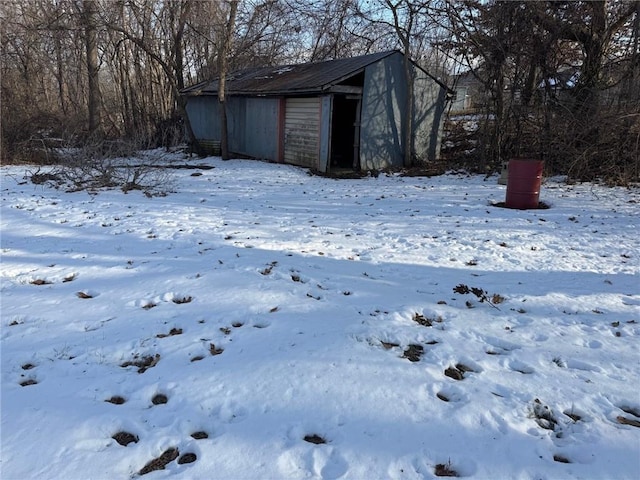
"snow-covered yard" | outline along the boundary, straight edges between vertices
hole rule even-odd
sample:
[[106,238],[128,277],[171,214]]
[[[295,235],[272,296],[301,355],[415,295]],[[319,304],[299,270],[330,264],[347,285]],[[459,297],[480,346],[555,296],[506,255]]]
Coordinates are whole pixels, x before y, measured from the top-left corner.
[[636,479],[640,477],[640,263],[640,191],[546,181],[541,196],[548,210],[515,211],[490,205],[504,200],[505,188],[491,178],[453,174],[430,178],[390,176],[339,181],[309,175],[304,169],[258,162],[207,158],[211,170],[175,170],[175,194],[150,199],[139,192],[69,193],[24,181],[21,167],[2,167],[1,479],[122,479],[144,474],[144,478],[233,479],[420,479],[448,475],[484,479]]

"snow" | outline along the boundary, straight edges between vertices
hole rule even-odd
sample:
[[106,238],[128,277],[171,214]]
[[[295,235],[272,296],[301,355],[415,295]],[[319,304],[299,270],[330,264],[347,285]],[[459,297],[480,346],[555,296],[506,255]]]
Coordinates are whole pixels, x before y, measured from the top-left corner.
[[[175,170],[174,193],[150,199],[137,191],[66,192],[24,180],[25,167],[2,167],[2,314],[1,319],[2,479],[104,479],[136,477],[147,463],[174,447],[181,456],[143,478],[236,479],[425,479],[454,470],[459,477],[486,479],[635,479],[640,477],[640,396],[638,392],[640,320],[638,190],[546,180],[540,196],[550,209],[519,211],[492,206],[504,200],[505,189],[492,178],[455,174],[429,178],[394,175],[340,180],[313,176],[295,167],[242,160],[223,161],[214,157],[204,160],[214,169]],[[122,447],[112,436],[126,431],[139,440]],[[478,294],[453,292],[459,286],[475,288]],[[151,402],[158,393],[168,397],[164,405]],[[193,463],[181,463],[186,452],[197,456]],[[194,432],[206,432],[208,438],[193,439]],[[122,405],[107,401],[122,396]]]

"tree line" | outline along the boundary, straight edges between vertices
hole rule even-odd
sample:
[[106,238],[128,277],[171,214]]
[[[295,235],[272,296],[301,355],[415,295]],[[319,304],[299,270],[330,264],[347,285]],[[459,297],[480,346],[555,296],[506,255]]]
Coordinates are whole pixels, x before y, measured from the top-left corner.
[[[1,39],[1,135],[2,161],[22,160],[34,142],[63,142],[67,145],[117,139],[133,140],[147,146],[172,144],[192,135],[180,92],[184,87],[240,68],[328,60],[398,48],[453,89],[459,74],[469,70],[482,89],[472,162],[490,171],[510,157],[531,155],[544,158],[553,172],[568,173],[579,179],[601,176],[623,179],[637,178],[640,146],[640,48],[640,1],[542,1],[538,2],[459,0],[6,0],[0,3]],[[569,71],[576,72],[571,84],[560,85],[558,79]],[[223,87],[219,101],[225,101]]]

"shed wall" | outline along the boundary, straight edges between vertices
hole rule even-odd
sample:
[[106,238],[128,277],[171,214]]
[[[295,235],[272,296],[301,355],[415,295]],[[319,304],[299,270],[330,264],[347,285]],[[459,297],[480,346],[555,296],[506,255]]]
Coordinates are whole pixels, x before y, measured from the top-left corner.
[[196,97],[187,97],[187,103],[186,108],[194,134],[197,139],[212,140],[220,141],[220,122],[218,108],[218,99],[214,96],[200,96]]
[[402,55],[395,54],[365,68],[365,75],[361,115],[360,148],[360,160],[361,168],[367,170],[385,168],[391,166],[402,166],[403,162],[402,129],[403,117],[402,113],[406,100],[406,86],[402,63]]
[[[379,169],[393,166],[398,167],[403,166],[405,148],[403,144],[404,112],[406,105],[407,92],[402,54],[397,53],[369,66],[365,71],[365,80],[363,94],[360,141],[360,160],[362,169]],[[421,70],[413,67],[414,77],[413,126],[413,149],[418,161],[434,160],[438,157],[443,124],[443,119],[446,97],[446,89]]]
[[275,98],[246,98],[245,122],[246,128],[244,135],[244,150],[239,150],[238,153],[243,153],[254,158],[270,160],[274,161],[278,159],[278,141],[279,127],[278,123],[279,119],[278,115],[279,111],[279,99]]
[[[227,114],[229,150],[234,153],[261,159],[276,160],[278,155],[278,110],[279,100],[274,98],[227,97]],[[211,96],[201,96],[199,97],[189,97],[187,105],[187,110],[196,138],[200,140],[207,140],[220,141],[220,113],[217,97]]]
[[[228,97],[226,101],[227,103],[228,148],[230,153],[243,153],[245,149],[245,139],[247,130],[245,121],[246,111],[246,98],[242,97]],[[216,136],[220,139],[220,132]],[[218,110],[219,112],[219,103]]]
[[443,128],[446,103],[446,89],[439,84],[419,69],[415,69],[413,113],[414,122],[413,127],[414,151],[418,162],[436,161],[439,157]]

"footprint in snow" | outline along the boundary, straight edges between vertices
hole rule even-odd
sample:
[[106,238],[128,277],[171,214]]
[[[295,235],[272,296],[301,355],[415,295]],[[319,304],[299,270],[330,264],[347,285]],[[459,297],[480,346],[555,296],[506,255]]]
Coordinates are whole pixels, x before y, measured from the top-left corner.
[[98,294],[94,292],[86,290],[82,290],[84,291],[78,291],[76,294],[77,297],[81,299],[90,299],[94,298],[99,295]]
[[165,338],[170,336],[181,335],[183,332],[182,328],[177,328],[173,327],[169,332],[165,334],[166,333],[157,334],[156,337],[159,338]]
[[132,443],[136,443],[139,441],[139,437],[129,432],[124,431],[120,431],[115,434],[111,437],[120,445],[125,447]]
[[567,368],[580,370],[585,371],[598,372],[602,372],[602,369],[599,367],[580,360],[568,359],[564,362]]
[[135,306],[140,307],[146,310],[149,310],[157,306],[158,306],[158,302],[150,299],[142,299],[135,302]]
[[314,433],[315,434],[308,434],[303,437],[303,440],[306,442],[311,443],[316,445],[325,444],[327,443],[327,440],[323,437],[319,435]]
[[417,344],[409,344],[406,348],[403,354],[402,358],[406,358],[411,362],[418,362],[423,354],[424,352],[424,346]]
[[513,359],[506,362],[506,367],[515,372],[523,374],[532,374],[535,372],[534,368],[523,362],[517,359]]
[[444,370],[444,375],[458,381],[465,379],[467,373],[477,373],[481,371],[480,367],[473,366],[473,367],[465,363],[458,363],[454,366],[450,366]]
[[258,329],[262,329],[266,328],[270,326],[270,323],[268,322],[257,322],[252,325],[253,327]]
[[160,393],[158,393],[152,397],[151,401],[153,405],[159,405],[168,403],[168,399],[167,395]]
[[570,459],[566,456],[562,454],[554,454],[553,456],[553,460],[560,463],[568,463],[566,464],[572,463]]
[[616,416],[616,419],[619,424],[627,425],[640,428],[640,408],[635,407],[627,405],[621,405],[617,407],[627,415],[620,415]]
[[435,395],[439,399],[444,402],[449,403],[468,403],[468,398],[463,392],[460,388],[450,385],[444,385],[439,388]]
[[119,395],[115,395],[105,400],[105,402],[114,404],[115,405],[121,405],[125,403],[126,403],[126,399],[123,397]]
[[480,340],[488,344],[488,346],[485,350],[487,354],[494,355],[499,355],[508,354],[512,351],[521,348],[521,346],[517,344],[495,337],[487,336],[481,337],[480,336]]
[[576,409],[572,405],[571,409],[567,409],[562,412],[562,413],[568,417],[575,423],[582,421],[582,422],[587,421],[587,417],[585,413],[580,410]]
[[167,465],[178,458],[179,452],[177,448],[169,448],[162,453],[159,457],[155,458],[147,463],[138,473],[140,475],[144,475],[149,473],[153,471],[164,470]]
[[343,478],[347,472],[349,465],[335,447],[331,446],[331,441],[325,437],[316,433],[309,433],[295,439],[292,448],[285,451],[278,457],[277,464],[283,478],[298,478],[302,472],[307,477],[323,479],[334,479]]
[[173,303],[178,304],[183,304],[190,303],[193,299],[193,297],[188,295],[173,295],[170,299]]

